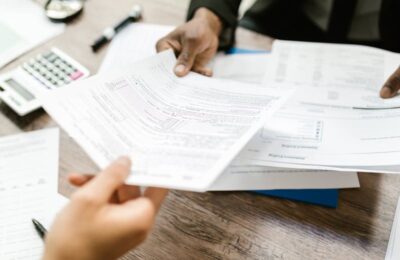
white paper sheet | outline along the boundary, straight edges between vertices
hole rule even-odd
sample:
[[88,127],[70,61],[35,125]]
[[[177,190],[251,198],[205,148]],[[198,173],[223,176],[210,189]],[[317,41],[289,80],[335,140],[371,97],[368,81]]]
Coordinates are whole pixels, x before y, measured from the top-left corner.
[[54,216],[55,208],[58,208],[57,196],[58,178],[58,153],[59,133],[58,129],[48,129],[29,133],[0,138],[0,235],[0,259],[4,260],[13,259],[41,259],[43,247],[43,242],[37,234],[31,221],[33,217],[44,223],[51,223]]
[[[241,162],[236,161],[234,169],[228,169],[222,174],[209,190],[243,190],[255,188],[268,189],[302,188],[307,189],[340,188],[359,187],[358,177],[356,173],[346,173],[346,175],[336,172],[328,171],[329,177],[325,175],[320,176],[321,171],[300,170],[288,169],[288,171],[269,167],[260,168],[255,166],[249,166],[247,172]],[[99,73],[122,69],[130,66],[137,61],[155,54],[155,45],[157,41],[168,33],[174,29],[170,26],[137,23],[129,26],[123,34],[119,34],[113,41],[103,62]],[[214,77],[219,78],[229,78],[245,82],[262,83],[267,65],[270,59],[270,54],[253,54],[225,55],[220,52],[210,65],[214,72]]]
[[45,16],[43,8],[39,5],[30,0],[0,0],[0,68],[30,49],[62,33],[65,27],[64,24],[57,24],[53,23]]
[[266,68],[269,61],[270,54],[266,53],[248,54],[235,54],[227,55],[220,52],[215,58],[210,66],[213,70],[213,77],[229,79],[234,80],[251,83],[260,84],[263,80]]
[[265,76],[264,81],[266,85],[273,82],[284,84],[284,87],[291,86],[295,88],[310,87],[313,92],[317,91],[313,96],[307,95],[307,101],[314,100],[315,103],[320,104],[350,107],[390,107],[400,105],[400,97],[389,99],[381,99],[379,96],[379,91],[388,77],[399,67],[400,61],[400,54],[366,46],[354,45],[299,42],[291,41],[275,41],[273,47],[271,61]]
[[229,167],[213,184],[210,190],[217,191],[261,190],[292,189],[325,189],[348,188],[356,188],[360,187],[359,179],[357,174],[353,172],[343,173],[344,172],[323,171],[321,170],[315,171],[307,169],[294,169],[258,166],[250,166],[237,164]]
[[395,215],[392,226],[392,228],[389,241],[385,258],[385,260],[396,260],[400,259],[400,226],[399,222],[400,214],[400,200],[399,198],[397,205]]
[[133,23],[124,29],[123,33],[118,34],[111,43],[107,55],[103,61],[98,73],[107,73],[111,70],[125,68],[130,66],[134,63],[143,59],[148,58],[156,54],[156,45],[157,41],[172,31],[176,27],[171,26],[141,23]]
[[[272,60],[269,64],[269,73],[264,83],[266,87],[275,87],[282,83],[286,89],[290,85],[297,90],[291,99],[265,126],[258,136],[252,140],[242,158],[247,163],[262,165],[286,167],[301,164],[320,169],[332,168],[347,170],[352,169],[370,171],[389,171],[395,169],[398,164],[400,138],[398,134],[400,130],[400,110],[363,110],[353,109],[353,106],[367,107],[377,103],[378,98],[372,104],[366,96],[378,95],[380,85],[369,85],[368,81],[374,84],[383,84],[385,77],[393,67],[389,65],[400,61],[398,55],[367,47],[292,42],[278,41],[274,47]],[[384,60],[380,63],[360,66],[365,63],[364,56],[372,57],[376,60]],[[353,83],[350,79],[350,74],[356,75],[360,82]],[[371,67],[381,69],[380,73],[371,75]],[[360,96],[369,101],[356,103]],[[336,56],[343,60],[337,60]]]
[[134,165],[131,176],[128,180],[130,184],[154,186],[201,191],[205,191],[222,172],[259,129],[269,115],[275,111],[290,93],[271,91],[256,85],[209,78],[193,73],[183,78],[176,77],[173,71],[176,60],[172,51],[167,51],[133,65],[125,71],[99,75],[57,90],[41,98],[43,106],[46,110],[85,150],[100,167],[104,167],[120,155],[131,155]]

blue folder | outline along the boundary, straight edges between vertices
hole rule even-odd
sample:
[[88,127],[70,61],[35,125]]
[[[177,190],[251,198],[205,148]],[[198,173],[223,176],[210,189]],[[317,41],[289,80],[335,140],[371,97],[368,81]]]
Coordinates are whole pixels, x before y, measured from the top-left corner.
[[[262,195],[282,198],[297,201],[333,208],[337,208],[338,200],[339,193],[337,189],[312,189],[308,190],[274,190],[252,191],[253,192]],[[259,50],[253,50],[237,48],[233,48],[225,52],[228,54],[233,54],[264,53],[268,53],[267,51]]]

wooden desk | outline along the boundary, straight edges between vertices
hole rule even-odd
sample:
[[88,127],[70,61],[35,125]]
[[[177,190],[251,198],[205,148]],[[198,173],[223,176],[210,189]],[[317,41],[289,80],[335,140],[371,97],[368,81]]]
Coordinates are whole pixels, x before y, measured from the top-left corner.
[[[171,192],[160,213],[157,224],[147,242],[128,255],[125,259],[321,259],[383,259],[386,251],[397,199],[400,191],[400,176],[369,174],[359,174],[362,188],[358,189],[341,191],[339,208],[329,209],[284,200],[258,196],[244,192],[220,192],[200,194],[176,191]],[[66,29],[65,34],[30,52],[0,71],[2,72],[11,69],[30,57],[53,46],[61,48],[89,68],[93,73],[97,71],[106,50],[96,55],[91,53],[89,46],[104,28],[124,16],[133,3],[141,3],[144,8],[146,22],[169,24],[181,24],[184,20],[188,0],[138,0],[134,1],[126,0],[113,1],[105,0],[89,0],[83,15]],[[63,132],[61,139],[60,166],[60,191],[67,195],[73,190],[65,181],[66,172],[75,171],[90,172],[98,170],[93,163],[69,136]],[[0,104],[0,136],[50,127],[57,125],[42,111],[39,111],[25,118],[19,118],[3,104]],[[239,46],[246,47],[270,48],[271,39],[241,30],[239,34]]]

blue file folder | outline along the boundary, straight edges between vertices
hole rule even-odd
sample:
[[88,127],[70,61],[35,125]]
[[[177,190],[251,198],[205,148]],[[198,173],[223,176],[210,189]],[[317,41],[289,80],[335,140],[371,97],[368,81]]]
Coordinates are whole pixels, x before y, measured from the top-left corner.
[[[337,207],[339,193],[337,189],[314,189],[310,190],[274,190],[252,191],[253,192],[262,195],[266,196],[270,196],[282,198],[297,201],[328,207],[335,208]],[[230,54],[237,54],[260,53],[265,53],[268,51],[258,50],[253,50],[237,48],[232,48],[225,53]]]

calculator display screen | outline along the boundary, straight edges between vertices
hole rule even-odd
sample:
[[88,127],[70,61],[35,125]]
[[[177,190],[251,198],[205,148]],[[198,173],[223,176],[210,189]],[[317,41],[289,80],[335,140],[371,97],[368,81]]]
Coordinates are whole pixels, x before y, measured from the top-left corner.
[[13,79],[9,79],[5,81],[11,88],[23,97],[26,101],[30,101],[36,98],[24,87],[14,80]]

